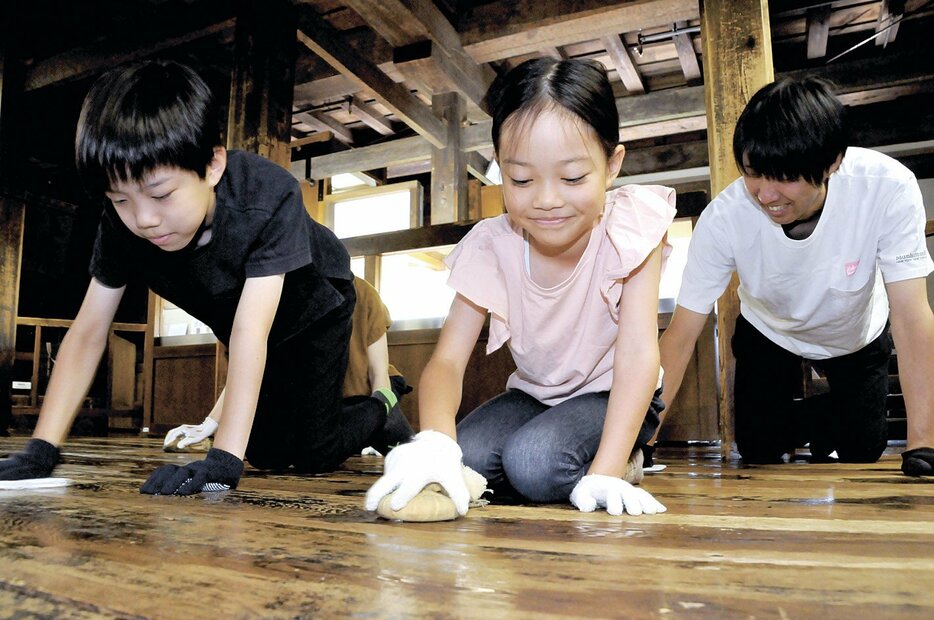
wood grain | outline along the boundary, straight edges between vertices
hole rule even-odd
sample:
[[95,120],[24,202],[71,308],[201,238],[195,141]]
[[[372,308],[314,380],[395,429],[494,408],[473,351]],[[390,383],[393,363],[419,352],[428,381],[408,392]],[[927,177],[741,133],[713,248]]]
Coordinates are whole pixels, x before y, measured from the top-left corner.
[[[670,508],[666,515],[635,517],[580,513],[570,505],[491,505],[471,510],[466,518],[446,523],[404,524],[383,521],[362,509],[362,495],[382,469],[379,457],[356,457],[332,475],[307,477],[247,471],[239,489],[225,496],[184,498],[141,496],[137,487],[157,464],[189,460],[190,456],[164,454],[157,439],[73,439],[64,450],[65,462],[55,473],[75,479],[76,485],[60,491],[0,493],[0,616],[54,617],[409,618],[921,618],[934,613],[934,484],[899,474],[900,457],[891,453],[873,465],[801,464],[743,468],[720,460],[718,448],[660,449],[656,456],[669,469],[647,477],[643,485]],[[21,438],[0,440],[0,455],[22,446]]]

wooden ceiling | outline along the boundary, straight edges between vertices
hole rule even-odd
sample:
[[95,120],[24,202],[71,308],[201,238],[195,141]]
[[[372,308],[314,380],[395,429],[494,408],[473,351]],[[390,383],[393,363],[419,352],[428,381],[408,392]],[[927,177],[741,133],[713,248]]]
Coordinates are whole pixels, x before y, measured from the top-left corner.
[[[629,149],[624,175],[667,174],[674,184],[689,179],[681,174],[707,165],[702,43],[697,0],[503,0],[471,2],[460,0],[293,0],[298,27],[291,138],[296,171],[309,161],[311,177],[321,178],[341,172],[367,170],[386,180],[428,172],[432,146],[442,146],[445,134],[431,108],[432,96],[456,89],[467,101],[463,148],[469,152],[468,168],[481,179],[490,155],[489,119],[482,107],[482,96],[494,76],[531,57],[594,58],[608,66],[621,116],[620,136]],[[144,57],[174,57],[195,65],[215,88],[228,89],[238,2],[208,0],[4,0],[0,17],[3,48],[24,67],[26,122],[19,135],[27,165],[25,179],[31,191],[67,192],[74,125],[82,96],[95,76],[121,62]],[[832,2],[777,0],[769,4],[775,74],[812,73],[830,78],[851,110],[857,143],[867,146],[904,145],[893,149],[923,176],[934,176],[930,142],[934,136],[934,0],[840,0]]]

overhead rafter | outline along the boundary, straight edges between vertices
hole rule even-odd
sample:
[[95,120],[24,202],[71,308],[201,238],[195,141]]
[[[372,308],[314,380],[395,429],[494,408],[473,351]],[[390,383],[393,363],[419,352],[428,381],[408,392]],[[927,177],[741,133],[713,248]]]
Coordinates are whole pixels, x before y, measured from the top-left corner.
[[475,7],[461,37],[466,51],[476,62],[485,63],[530,53],[536,53],[543,48],[572,44],[606,35],[642,29],[699,18],[698,0],[633,0],[610,4],[596,0],[580,0],[572,4],[576,10],[570,12],[563,2],[543,2],[539,0],[517,0],[506,8],[500,3]]
[[645,92],[645,87],[640,73],[625,43],[618,34],[603,36],[600,40],[609,55],[610,61],[620,78],[627,91],[632,94],[641,94]]
[[361,90],[369,90],[380,103],[388,108],[398,117],[435,146],[441,149],[445,144],[445,130],[433,113],[403,86],[395,82],[382,71],[347,45],[339,33],[308,6],[298,6],[299,40],[339,72],[359,85]]
[[320,112],[301,112],[299,113],[294,113],[292,117],[294,121],[298,121],[308,125],[320,132],[329,132],[336,138],[345,144],[352,145],[354,141],[351,130],[327,114]]
[[[685,79],[690,84],[695,84],[701,80],[701,71],[691,35],[687,33],[674,34],[672,39],[675,46]],[[676,30],[686,27],[686,22],[676,22],[675,26]]]
[[393,135],[394,132],[390,122],[371,105],[358,96],[354,96],[349,103],[349,111],[358,118],[366,125],[383,135]]
[[876,32],[881,34],[875,40],[876,46],[885,46],[895,40],[899,27],[901,18],[903,17],[905,10],[905,0],[882,0],[881,6],[876,26]]
[[830,20],[832,13],[832,9],[830,5],[822,5],[808,10],[807,15],[807,59],[824,58],[827,53],[827,45],[829,36]]
[[428,96],[445,92],[460,92],[474,108],[481,109],[483,96],[495,77],[493,70],[488,67],[479,65],[465,52],[460,40],[460,36],[431,0],[347,0],[346,4],[357,12],[372,29],[387,40],[395,49],[394,64],[407,81],[419,85]]

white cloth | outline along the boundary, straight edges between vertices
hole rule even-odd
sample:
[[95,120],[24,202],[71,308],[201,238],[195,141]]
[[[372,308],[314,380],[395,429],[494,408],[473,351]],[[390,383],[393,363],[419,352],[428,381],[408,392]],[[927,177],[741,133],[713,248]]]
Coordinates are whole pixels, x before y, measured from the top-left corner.
[[508,343],[518,370],[508,379],[507,387],[521,390],[550,407],[576,395],[609,390],[611,386],[615,343],[618,330],[618,310],[624,280],[663,241],[675,213],[675,191],[667,187],[628,185],[608,194],[603,215],[593,230],[587,246],[573,273],[563,282],[547,289],[533,282],[525,266],[525,243],[522,229],[513,225],[507,215],[478,222],[444,261],[452,270],[447,284],[474,303],[492,312],[487,354]]
[[815,229],[807,239],[793,241],[763,211],[747,191],[741,177],[721,192],[702,214],[693,233],[678,299],[679,306],[700,313],[709,313],[735,270],[739,274],[741,313],[762,334],[786,350],[811,360],[836,357],[859,350],[880,335],[888,318],[888,301],[883,284],[925,276],[934,269],[924,236],[926,218],[919,187],[913,174],[896,160],[874,151],[850,146],[838,170],[830,177],[825,206]]

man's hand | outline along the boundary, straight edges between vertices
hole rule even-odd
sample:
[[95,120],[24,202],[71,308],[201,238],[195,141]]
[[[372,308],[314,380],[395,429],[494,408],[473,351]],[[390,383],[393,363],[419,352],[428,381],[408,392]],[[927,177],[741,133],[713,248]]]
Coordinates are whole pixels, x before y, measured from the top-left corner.
[[665,512],[667,508],[655,499],[645,490],[635,487],[619,478],[596,474],[583,476],[571,493],[569,501],[583,512],[592,512],[598,507],[605,507],[608,513],[615,516],[621,515],[624,508],[629,515],[652,514]]
[[144,494],[165,495],[189,495],[201,492],[223,491],[236,488],[243,470],[243,461],[230,453],[213,447],[202,461],[196,461],[183,466],[173,465],[165,465],[157,469],[141,487],[140,492]]
[[13,454],[9,458],[0,460],[0,480],[22,480],[49,477],[53,470],[60,460],[60,450],[50,443],[43,440],[34,438],[29,441],[23,451]]
[[367,510],[375,511],[384,496],[394,493],[389,507],[396,511],[400,510],[428,484],[437,482],[452,500],[459,515],[466,515],[471,496],[464,480],[461,449],[453,439],[444,433],[428,430],[417,434],[412,441],[394,448],[386,457],[383,476],[376,481],[366,494],[365,506]]

